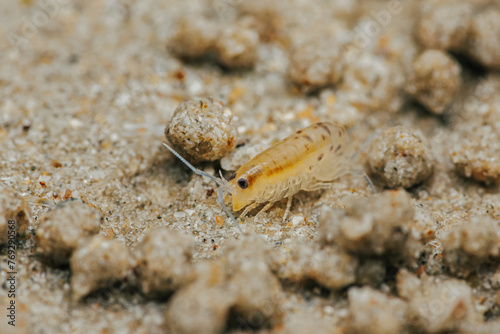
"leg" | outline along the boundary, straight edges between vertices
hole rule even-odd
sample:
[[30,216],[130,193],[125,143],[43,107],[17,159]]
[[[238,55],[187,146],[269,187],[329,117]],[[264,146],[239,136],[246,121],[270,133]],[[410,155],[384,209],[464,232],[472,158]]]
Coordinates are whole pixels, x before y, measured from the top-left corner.
[[271,207],[273,206],[274,202],[269,202],[269,204],[268,202],[260,212],[259,210],[259,212],[256,216],[260,215],[260,214],[265,212],[266,211]]
[[218,194],[217,201],[218,203],[226,214],[233,222],[233,224],[237,227],[241,234],[242,233],[244,232],[241,229],[241,228],[236,220],[236,219],[229,209],[228,209],[224,203],[223,198],[223,192],[222,187],[219,186],[218,190]]
[[259,205],[259,203],[253,203],[248,206],[247,206],[243,212],[240,216],[240,218],[241,218],[245,217],[247,213]]
[[324,189],[332,187],[332,181],[328,182],[324,182],[318,181],[317,182],[306,188],[305,188],[301,190],[310,191],[314,191],[322,189]]
[[285,222],[287,216],[290,210],[293,199],[293,195],[287,198],[287,203],[286,210],[283,217],[283,222]]

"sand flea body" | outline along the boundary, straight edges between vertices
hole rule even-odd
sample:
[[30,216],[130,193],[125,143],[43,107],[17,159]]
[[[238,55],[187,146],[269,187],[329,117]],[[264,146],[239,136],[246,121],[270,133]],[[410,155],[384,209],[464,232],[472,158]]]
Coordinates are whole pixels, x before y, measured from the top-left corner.
[[228,216],[232,217],[238,228],[240,228],[231,212],[226,208],[223,198],[223,191],[229,192],[232,196],[232,203],[233,211],[244,210],[240,217],[244,216],[252,209],[263,203],[268,203],[260,212],[266,211],[273,203],[284,198],[288,198],[287,206],[283,219],[285,219],[290,208],[293,195],[302,190],[311,191],[327,187],[335,180],[346,173],[347,162],[351,159],[346,155],[348,135],[343,125],[327,122],[313,124],[284,139],[251,159],[236,171],[229,181],[217,178],[194,167],[169,146],[164,143],[167,148],[197,174],[207,177],[219,184],[218,196],[217,200]]
[[246,207],[243,215],[261,203],[270,202],[262,211],[270,207],[274,202],[288,197],[290,205],[292,196],[301,190],[311,191],[326,187],[333,181],[345,173],[346,162],[348,158],[344,156],[348,135],[344,127],[338,124],[327,122],[313,124],[284,139],[256,156],[239,168],[226,186],[232,195],[233,211],[238,211]]

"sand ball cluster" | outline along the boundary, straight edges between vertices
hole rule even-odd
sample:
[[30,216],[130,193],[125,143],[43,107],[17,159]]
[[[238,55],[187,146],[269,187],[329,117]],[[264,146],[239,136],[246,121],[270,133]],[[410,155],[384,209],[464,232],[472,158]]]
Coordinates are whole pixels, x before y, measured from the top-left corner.
[[407,241],[414,214],[414,210],[407,192],[403,190],[397,191],[386,191],[369,198],[356,199],[347,204],[344,210],[327,210],[323,213],[320,223],[321,239],[326,243],[335,243],[352,253],[361,254],[382,255],[388,253],[399,253]]
[[9,236],[13,236],[17,238],[17,234],[23,235],[26,234],[31,220],[31,211],[29,206],[17,192],[0,182],[0,244],[6,244],[9,240]]
[[376,181],[389,188],[399,188],[397,187],[409,188],[422,182],[430,176],[433,170],[433,156],[428,143],[419,130],[402,127],[394,127],[383,131],[377,136],[370,145],[367,165],[370,173]]
[[[320,208],[319,237],[314,243],[300,242],[291,244],[282,261],[283,265],[279,269],[278,274],[281,279],[296,282],[304,282],[308,280],[313,280],[322,286],[332,290],[339,290],[353,284],[357,284],[377,287],[383,282],[387,274],[386,267],[387,262],[399,263],[401,261],[408,263],[414,262],[419,253],[422,246],[412,227],[414,216],[414,210],[409,194],[405,190],[387,191],[370,198],[358,198],[347,204],[345,209],[335,209],[325,205]],[[369,210],[376,207],[380,210]]]
[[216,41],[215,47],[220,63],[225,66],[231,68],[247,68],[253,66],[256,62],[258,55],[257,53],[260,40],[257,31],[252,26],[252,20],[243,20],[223,28]]
[[341,289],[356,282],[356,270],[358,266],[358,259],[337,248],[329,247],[322,247],[318,244],[304,243],[296,243],[292,244],[284,260],[284,266],[280,268],[279,275],[280,278],[295,282],[303,282],[309,279],[312,279],[326,287],[333,290]]
[[497,128],[490,125],[485,125],[481,126],[474,126],[466,128],[461,131],[461,135],[458,141],[450,152],[452,160],[458,173],[467,178],[471,178],[477,181],[489,184],[498,182],[500,175],[500,136]]
[[217,37],[218,31],[216,25],[211,20],[207,19],[200,15],[195,19],[184,17],[182,17],[178,20],[177,25],[176,33],[169,44],[170,47],[173,52],[187,58],[197,58],[201,57],[211,50]]
[[189,282],[191,273],[190,268],[191,259],[195,248],[195,244],[191,238],[178,232],[165,229],[157,229],[149,232],[142,241],[134,253],[138,263],[138,276],[143,293],[156,298],[164,296],[176,290]]
[[78,301],[90,293],[102,288],[110,287],[115,282],[123,281],[132,276],[135,263],[130,251],[125,245],[115,240],[110,240],[98,235],[94,237],[75,251],[70,259],[70,266],[72,274],[71,278],[72,300]]
[[308,91],[335,84],[341,79],[345,65],[345,61],[341,46],[335,38],[329,38],[325,37],[323,38],[306,41],[296,47],[291,53],[290,66],[288,70],[288,75],[293,83],[300,85],[301,89]]
[[471,56],[485,66],[494,69],[500,69],[500,45],[497,43],[500,32],[500,8],[490,8],[474,16],[471,23],[469,35],[468,52]]
[[347,330],[348,333],[375,333],[379,334],[388,333],[400,333],[405,329],[407,306],[405,302],[400,299],[389,296],[377,290],[367,287],[359,288],[355,287],[348,290],[349,310],[349,324]]
[[457,51],[462,49],[468,37],[469,29],[468,23],[471,19],[473,14],[473,6],[465,1],[448,2],[439,2],[434,6],[423,6],[423,12],[418,24],[417,31],[417,37],[419,42],[425,47],[430,49],[453,50]]
[[212,98],[200,98],[198,99],[193,99],[182,102],[176,109],[172,118],[167,125],[165,130],[165,134],[167,138],[179,152],[193,162],[212,161],[217,160],[226,155],[236,146],[236,127],[231,110],[225,106],[222,101]]
[[199,17],[195,19],[183,17],[178,20],[175,32],[168,44],[169,48],[176,54],[182,57],[190,59],[214,58],[216,62],[229,69],[243,69],[252,68],[257,61],[260,42],[259,34],[255,28],[255,23],[251,17],[246,17],[233,21],[222,23],[217,22],[204,17],[202,13],[199,13]]
[[[253,235],[243,238],[241,242],[232,242],[227,244],[224,253],[219,260],[202,262],[193,266],[194,280],[175,293],[166,310],[165,317],[165,325],[168,330],[178,333],[190,333],[195,332],[201,328],[207,333],[218,333],[227,326],[243,330],[266,327],[278,323],[281,314],[278,306],[281,295],[281,286],[269,263],[272,259],[269,255],[274,255],[272,250],[260,236]],[[230,319],[229,314],[234,314]]]
[[481,263],[487,262],[489,259],[500,257],[500,234],[498,230],[500,224],[485,214],[480,216],[474,216],[469,219],[464,220],[461,225],[443,234],[441,241],[443,248],[443,253],[444,261],[449,269],[453,272],[467,273],[477,268]]
[[460,327],[468,324],[477,322],[480,316],[474,306],[474,298],[471,287],[467,285],[464,281],[456,279],[441,279],[437,277],[425,276],[420,279],[406,270],[401,270],[397,276],[397,285],[398,293],[402,299],[408,302],[408,306],[406,317],[410,328],[415,331],[422,331],[426,333],[437,333],[445,331],[458,331]]
[[87,242],[90,237],[99,233],[102,220],[102,215],[96,210],[78,200],[67,200],[58,204],[56,208],[48,212],[41,218],[36,236],[36,250],[42,259],[53,265],[67,265],[72,254],[80,246]]
[[498,69],[500,65],[500,54],[497,41],[497,37],[500,30],[500,9],[496,6],[483,6],[465,1],[443,1],[439,2],[424,1],[421,6],[420,10],[421,14],[418,22],[416,34],[417,39],[421,45],[428,49],[436,49],[453,51],[468,55],[469,57],[485,67],[493,69]]
[[202,264],[198,270],[199,276],[208,278],[198,280],[179,291],[173,296],[165,312],[165,325],[167,331],[182,334],[194,333],[202,329],[205,333],[212,334],[220,333],[224,329],[231,305],[234,301],[234,295],[228,294],[224,285],[223,269],[215,264]]
[[[237,317],[247,328],[258,327],[263,327],[279,323],[281,315],[279,301],[281,297],[282,289],[281,285],[275,273],[277,268],[276,253],[274,249],[270,247],[262,237],[258,235],[251,235],[244,238],[240,241],[234,241],[227,244],[220,258],[220,262],[225,269],[226,277],[226,285],[234,296],[234,301],[231,307],[231,311],[238,315]],[[254,318],[257,313],[260,319]]]
[[457,93],[462,83],[461,74],[461,67],[453,58],[443,51],[430,49],[423,52],[413,63],[413,71],[408,79],[407,92],[430,111],[436,114],[441,114],[450,104]]

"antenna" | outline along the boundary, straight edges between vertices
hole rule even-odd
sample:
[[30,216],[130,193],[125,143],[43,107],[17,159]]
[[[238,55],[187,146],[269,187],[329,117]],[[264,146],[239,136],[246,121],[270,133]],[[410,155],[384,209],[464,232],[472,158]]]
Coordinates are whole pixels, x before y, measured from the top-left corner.
[[172,153],[187,166],[195,173],[201,176],[206,177],[214,181],[220,186],[218,190],[218,195],[217,201],[223,210],[232,220],[234,224],[242,234],[243,232],[236,219],[229,209],[224,203],[223,198],[223,189],[228,191],[230,190],[225,179],[219,179],[211,175],[196,168],[192,165],[178,153],[166,143],[161,143]]
[[166,143],[163,143],[164,146],[179,159],[195,173],[201,176],[204,176],[214,181],[219,185],[225,187],[226,185],[222,180],[215,177],[211,175],[196,168],[192,165],[178,153]]

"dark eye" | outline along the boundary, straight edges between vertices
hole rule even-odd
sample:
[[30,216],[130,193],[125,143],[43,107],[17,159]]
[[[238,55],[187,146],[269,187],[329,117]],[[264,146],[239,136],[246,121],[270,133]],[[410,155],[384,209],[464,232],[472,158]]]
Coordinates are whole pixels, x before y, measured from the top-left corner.
[[244,178],[240,178],[237,182],[238,186],[242,189],[244,189],[248,188],[249,185],[247,180]]

